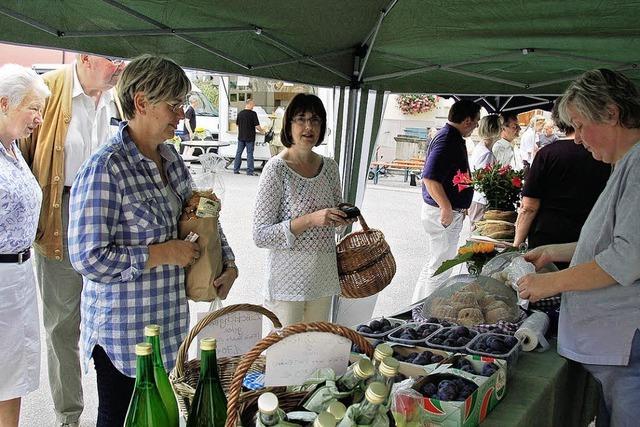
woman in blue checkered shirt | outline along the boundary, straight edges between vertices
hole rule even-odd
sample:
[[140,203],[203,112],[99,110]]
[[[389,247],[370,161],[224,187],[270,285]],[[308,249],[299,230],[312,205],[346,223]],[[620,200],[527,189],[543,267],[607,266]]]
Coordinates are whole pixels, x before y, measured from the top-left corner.
[[[163,142],[172,138],[179,121],[184,118],[183,106],[190,88],[189,80],[178,65],[167,59],[147,55],[134,59],[124,70],[117,87],[118,96],[126,119],[113,139],[94,154],[81,168],[72,187],[70,203],[69,251],[72,265],[84,278],[81,307],[81,340],[86,370],[89,359],[93,358],[97,376],[99,402],[97,426],[122,426],[134,386],[135,366],[134,344],[143,340],[144,325],[160,324],[163,357],[168,369],[174,366],[178,348],[188,331],[189,315],[185,289],[185,267],[199,257],[198,245],[178,239],[178,221],[183,206],[191,195],[191,179],[188,169],[172,145]],[[237,276],[233,254],[220,227],[219,231],[223,249],[223,264],[227,267],[215,282],[222,295],[226,293]]]

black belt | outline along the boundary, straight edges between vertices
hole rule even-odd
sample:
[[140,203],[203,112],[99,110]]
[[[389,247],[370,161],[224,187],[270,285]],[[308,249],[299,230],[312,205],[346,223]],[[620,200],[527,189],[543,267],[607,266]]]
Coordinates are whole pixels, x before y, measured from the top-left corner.
[[16,263],[21,264],[25,262],[29,259],[31,255],[30,248],[16,254],[0,254],[0,263]]

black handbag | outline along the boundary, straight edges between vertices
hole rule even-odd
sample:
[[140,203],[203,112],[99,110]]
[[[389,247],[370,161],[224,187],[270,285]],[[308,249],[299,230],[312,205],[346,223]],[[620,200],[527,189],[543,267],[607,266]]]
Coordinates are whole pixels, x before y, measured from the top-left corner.
[[273,140],[274,136],[274,130],[273,125],[265,134],[264,138],[264,142],[267,143],[271,142]]

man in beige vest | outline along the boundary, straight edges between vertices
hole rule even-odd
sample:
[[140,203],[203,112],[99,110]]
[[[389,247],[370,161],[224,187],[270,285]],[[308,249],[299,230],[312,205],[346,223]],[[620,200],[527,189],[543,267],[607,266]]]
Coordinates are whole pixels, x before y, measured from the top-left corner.
[[54,403],[57,424],[61,426],[77,426],[83,409],[83,399],[79,353],[80,298],[82,287],[82,277],[74,271],[69,261],[67,246],[67,232],[69,216],[69,190],[81,165],[98,147],[109,139],[116,128],[111,126],[112,118],[116,121],[119,116],[111,90],[115,85],[124,67],[124,61],[78,53],[76,62],[42,76],[52,92],[43,112],[43,125],[28,139],[21,141],[20,148],[43,191],[43,200],[35,244],[35,258],[36,272],[43,304],[43,317],[46,333],[49,382]]

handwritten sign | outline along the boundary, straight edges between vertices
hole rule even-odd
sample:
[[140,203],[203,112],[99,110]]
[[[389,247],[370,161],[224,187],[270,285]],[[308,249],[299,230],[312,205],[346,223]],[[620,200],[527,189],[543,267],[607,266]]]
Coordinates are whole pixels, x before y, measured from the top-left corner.
[[[243,354],[250,350],[262,337],[262,316],[257,313],[245,311],[240,311],[227,314],[213,321],[202,330],[198,335],[198,341],[204,338],[212,337],[217,339],[217,357],[229,357]],[[207,312],[201,312],[197,315],[198,321],[207,315]]]
[[347,367],[350,353],[351,341],[343,337],[324,332],[309,332],[290,336],[268,348],[266,354],[265,386],[276,386],[299,385],[309,378],[314,371],[321,368],[332,368],[338,376],[344,374]]

